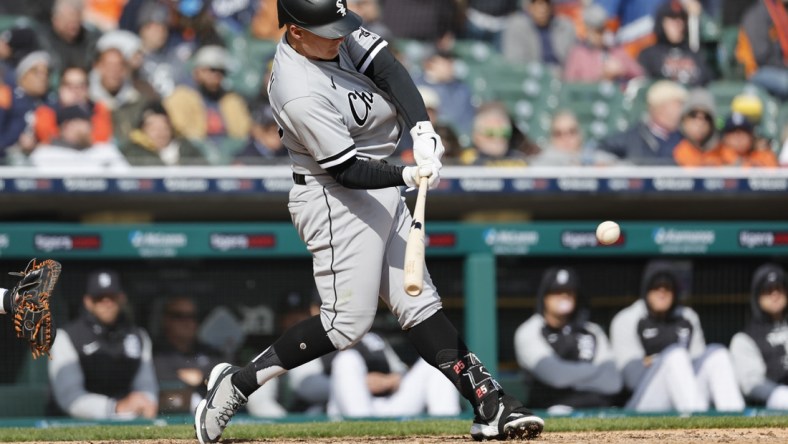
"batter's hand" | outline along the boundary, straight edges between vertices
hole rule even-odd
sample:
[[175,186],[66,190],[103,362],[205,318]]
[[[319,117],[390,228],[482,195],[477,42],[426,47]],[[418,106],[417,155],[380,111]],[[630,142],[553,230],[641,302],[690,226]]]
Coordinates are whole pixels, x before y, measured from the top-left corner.
[[402,174],[403,179],[407,187],[408,187],[406,191],[410,191],[419,187],[420,177],[427,177],[429,189],[433,189],[437,187],[440,181],[440,177],[439,170],[433,166],[424,167],[414,166],[408,166],[403,169]]
[[418,166],[427,166],[435,163],[439,170],[442,166],[441,160],[445,150],[439,135],[435,133],[432,124],[428,121],[423,121],[417,123],[410,131],[413,141],[413,148],[414,158]]

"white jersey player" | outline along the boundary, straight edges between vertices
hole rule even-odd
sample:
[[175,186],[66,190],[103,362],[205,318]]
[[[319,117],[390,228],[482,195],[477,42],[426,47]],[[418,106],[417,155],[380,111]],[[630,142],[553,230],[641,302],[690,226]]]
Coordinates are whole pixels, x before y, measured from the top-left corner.
[[678,276],[670,264],[658,261],[649,264],[644,271],[641,283],[641,299],[616,314],[611,322],[610,337],[617,364],[623,375],[625,387],[634,393],[625,407],[643,412],[678,411],[683,413],[706,411],[712,402],[717,411],[742,411],[746,405],[735,381],[730,355],[725,347],[718,344],[706,345],[700,322],[697,313],[680,302],[682,290]]
[[[443,145],[429,121],[424,103],[408,72],[391,54],[384,39],[360,27],[362,18],[347,9],[346,0],[278,0],[279,23],[287,29],[276,50],[269,88],[270,101],[285,144],[292,158],[295,184],[288,199],[291,219],[313,257],[314,279],[322,301],[320,314],[296,325],[241,370],[226,363],[214,368],[208,382],[208,399],[197,408],[195,423],[199,442],[216,442],[229,421],[252,392],[272,378],[334,350],[350,348],[370,329],[380,298],[387,304],[423,359],[446,375],[472,405],[475,413],[470,435],[477,440],[538,436],[544,423],[504,390],[467,346],[442,310],[441,301],[425,269],[423,290],[418,298],[404,293],[403,274],[405,244],[412,218],[398,187],[415,187],[421,177],[428,177],[431,189],[438,185]],[[411,131],[416,166],[395,166],[382,161],[392,154],[403,131]]]
[[788,297],[786,293],[787,284],[785,271],[776,264],[764,264],[753,273],[751,288],[751,320],[743,330],[735,334],[731,340],[730,349],[738,382],[748,401],[757,405],[764,405],[769,409],[788,410]]

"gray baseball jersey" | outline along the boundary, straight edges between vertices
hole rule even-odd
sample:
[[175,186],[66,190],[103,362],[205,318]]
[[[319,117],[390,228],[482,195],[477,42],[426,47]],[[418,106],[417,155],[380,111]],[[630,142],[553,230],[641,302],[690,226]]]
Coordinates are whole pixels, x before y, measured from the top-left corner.
[[380,297],[394,313],[403,329],[412,328],[441,309],[440,299],[425,268],[424,289],[420,297],[411,297],[403,290],[403,271],[405,244],[412,217],[397,187],[372,190],[353,190],[339,184],[324,170],[354,157],[365,159],[383,159],[393,152],[402,131],[402,125],[390,97],[362,73],[387,43],[380,37],[362,28],[346,37],[340,48],[338,61],[315,61],[298,54],[284,39],[278,44],[269,85],[270,100],[286,146],[292,159],[294,172],[306,175],[306,185],[294,185],[290,192],[288,205],[292,220],[300,236],[313,256],[313,269],[316,285],[322,299],[321,320],[333,344],[339,349],[347,348],[359,340],[371,327]]

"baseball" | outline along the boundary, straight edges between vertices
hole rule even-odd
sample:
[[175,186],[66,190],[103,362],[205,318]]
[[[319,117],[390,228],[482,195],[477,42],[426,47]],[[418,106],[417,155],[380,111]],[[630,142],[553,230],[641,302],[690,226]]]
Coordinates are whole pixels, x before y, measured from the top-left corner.
[[611,221],[604,221],[597,226],[596,233],[596,237],[599,242],[604,245],[610,245],[615,243],[619,239],[620,235],[620,229],[619,225],[615,222]]

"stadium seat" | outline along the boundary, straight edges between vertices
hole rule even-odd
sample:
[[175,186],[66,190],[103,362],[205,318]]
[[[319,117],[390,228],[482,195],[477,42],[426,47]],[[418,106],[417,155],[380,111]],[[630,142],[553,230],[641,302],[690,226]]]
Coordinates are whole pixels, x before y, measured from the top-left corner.
[[625,129],[628,123],[623,114],[623,108],[624,96],[620,89],[613,83],[605,82],[603,83],[565,83],[561,91],[561,108],[569,109],[575,113],[581,126],[588,137],[598,140],[613,132]]

